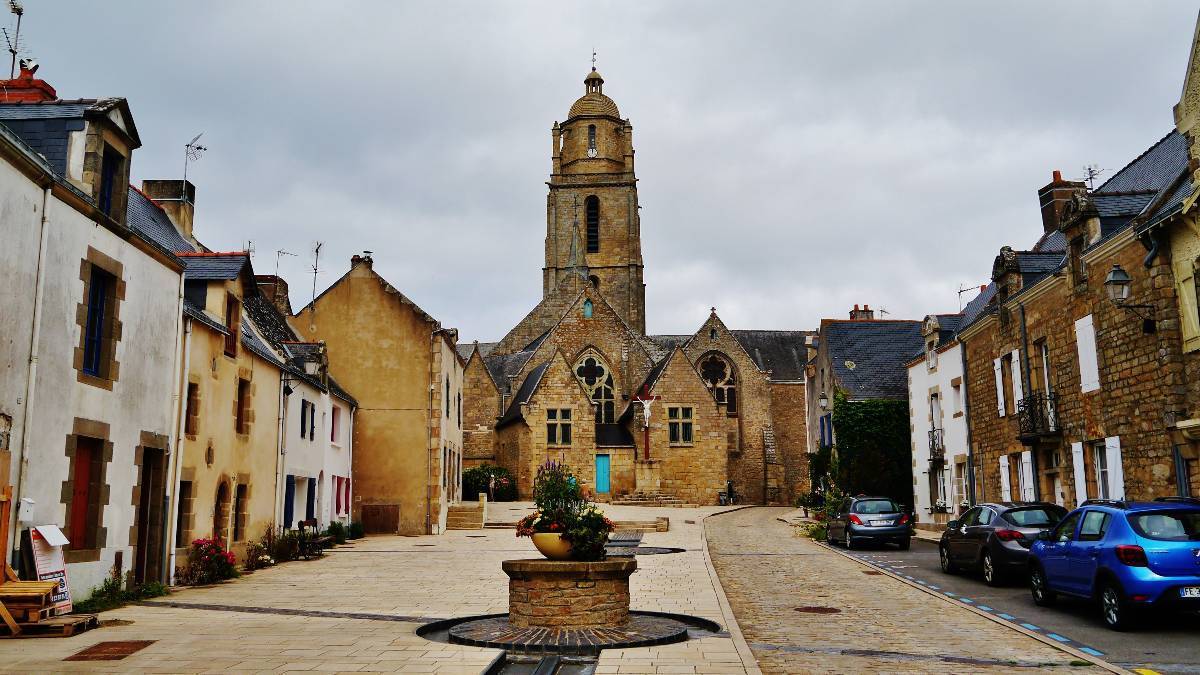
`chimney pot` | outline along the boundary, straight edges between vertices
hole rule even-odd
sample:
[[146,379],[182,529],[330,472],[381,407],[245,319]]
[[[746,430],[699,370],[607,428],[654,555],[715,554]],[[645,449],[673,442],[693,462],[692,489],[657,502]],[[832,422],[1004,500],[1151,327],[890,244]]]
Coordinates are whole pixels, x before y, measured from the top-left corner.
[[1052,181],[1038,191],[1038,197],[1043,223],[1044,232],[1048,233],[1059,229],[1061,225],[1061,215],[1063,208],[1077,190],[1086,190],[1086,185],[1082,182],[1064,180],[1060,170],[1053,170],[1052,175]]
[[141,191],[157,205],[165,211],[172,222],[186,237],[191,237],[193,232],[194,208],[196,197],[196,188],[191,182],[177,179],[167,179],[163,180],[143,180]]
[[1056,169],[1052,173],[1052,182],[1057,183],[1062,182],[1062,178],[1061,171]]
[[25,102],[37,102],[52,101],[58,98],[56,91],[50,84],[43,80],[35,77],[38,66],[22,59],[20,72],[17,78],[0,80],[0,102],[6,103]]

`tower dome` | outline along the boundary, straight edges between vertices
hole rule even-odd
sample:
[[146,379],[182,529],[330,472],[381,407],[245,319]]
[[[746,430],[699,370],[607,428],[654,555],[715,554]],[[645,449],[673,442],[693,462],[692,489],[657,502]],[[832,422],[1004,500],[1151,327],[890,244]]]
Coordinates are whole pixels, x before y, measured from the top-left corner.
[[585,79],[585,94],[574,102],[568,113],[568,118],[584,115],[610,116],[620,118],[619,109],[612,99],[603,94],[603,79],[594,66]]

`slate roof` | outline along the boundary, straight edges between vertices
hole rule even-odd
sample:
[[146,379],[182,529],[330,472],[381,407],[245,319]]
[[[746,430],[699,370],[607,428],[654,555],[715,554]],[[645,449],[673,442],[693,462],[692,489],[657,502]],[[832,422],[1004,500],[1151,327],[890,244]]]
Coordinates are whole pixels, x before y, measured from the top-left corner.
[[163,210],[139,190],[130,185],[128,192],[126,223],[144,238],[156,243],[163,248],[176,253],[183,252],[193,252],[197,249],[181,235]]
[[235,253],[216,254],[204,253],[191,255],[183,253],[180,257],[185,265],[185,277],[189,280],[232,280],[238,278],[242,270],[250,261],[245,253],[237,252]]
[[103,116],[115,107],[124,110],[123,120],[128,134],[137,147],[141,143],[129,111],[124,98],[102,98],[98,99],[55,100],[32,102],[0,102],[0,122],[7,126],[47,160],[59,175],[66,175],[67,147],[70,132],[83,130],[85,116]]
[[1036,252],[1048,252],[1052,251],[1065,252],[1067,248],[1067,244],[1065,234],[1061,231],[1056,229],[1044,234],[1034,246],[1032,250]]
[[253,353],[282,369],[286,365],[278,355],[267,346],[254,330],[242,329],[240,339],[241,344]]
[[548,367],[549,361],[536,367],[529,373],[512,399],[508,408],[505,413],[496,424],[494,428],[499,429],[523,418],[520,409],[521,404],[528,402]]
[[811,331],[755,330],[731,330],[733,335],[755,362],[760,370],[771,371],[770,381],[801,381],[805,378],[806,349],[806,339],[813,334]]
[[1039,252],[1016,252],[1017,258],[1022,279],[1022,288],[1029,287],[1052,273],[1064,265],[1065,255],[1060,252],[1043,253]]
[[963,324],[963,313],[956,314],[940,314],[936,315],[939,327],[938,344],[944,344],[954,339],[958,329]]
[[490,355],[484,357],[484,364],[503,395],[509,391],[510,384],[510,378],[514,377],[519,374],[521,370],[533,355],[533,351],[523,351],[505,355]]
[[320,390],[327,390],[332,394],[356,406],[357,401],[330,376],[327,388],[320,379],[307,373],[304,369],[304,363],[316,359],[319,353],[318,344],[298,341],[298,337],[286,322],[285,318],[275,306],[262,295],[257,293],[243,299],[243,307],[252,324],[270,345],[274,353],[281,353],[287,358],[283,365],[291,374],[302,379]]
[[229,335],[229,329],[208,315],[203,309],[185,301],[183,308],[183,314],[192,318],[202,323],[211,329],[223,335]]
[[264,337],[279,351],[285,351],[283,343],[298,340],[297,336],[286,323],[286,321],[275,307],[263,295],[255,293],[243,299],[243,308]]
[[693,336],[691,335],[650,335],[649,338],[662,347],[667,350],[672,350],[677,346],[683,347]]
[[1138,234],[1151,230],[1179,211],[1180,211],[1184,200],[1192,194],[1194,190],[1190,175],[1185,173],[1169,194],[1165,195],[1164,201],[1146,221],[1146,222],[1138,227]]
[[907,371],[905,365],[913,353],[923,345],[920,321],[855,321],[826,319],[821,323],[821,335],[836,379],[852,400],[879,399],[904,399],[907,395]]
[[1165,181],[1169,181],[1187,161],[1187,143],[1183,135],[1173,129],[1169,133],[1120,170],[1094,191],[1098,193],[1129,192],[1148,190],[1157,192],[1162,189]]

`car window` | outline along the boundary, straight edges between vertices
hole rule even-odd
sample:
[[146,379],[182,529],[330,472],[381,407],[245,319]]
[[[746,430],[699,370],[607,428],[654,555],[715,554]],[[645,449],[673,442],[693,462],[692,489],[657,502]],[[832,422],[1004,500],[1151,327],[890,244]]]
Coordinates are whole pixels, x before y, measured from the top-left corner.
[[995,514],[990,508],[981,508],[977,516],[977,523],[972,524],[985,525],[989,525],[995,516]]
[[1061,522],[1053,531],[1052,540],[1059,542],[1066,542],[1072,540],[1074,535],[1074,531],[1080,517],[1080,513],[1074,513]]
[[1109,514],[1099,511],[1086,511],[1081,522],[1078,539],[1081,541],[1099,541],[1103,538],[1108,528],[1110,518]]
[[1065,514],[1066,510],[1042,506],[1013,509],[1003,513],[1002,518],[1019,527],[1048,527],[1057,524]]
[[853,513],[864,514],[897,513],[899,510],[893,501],[889,499],[867,499],[858,501],[853,505]]
[[960,525],[965,526],[970,526],[976,523],[977,518],[981,509],[978,507],[974,507],[964,514],[960,521]]
[[1167,541],[1200,541],[1200,512],[1190,511],[1166,511],[1133,515],[1128,519],[1138,535],[1153,539]]

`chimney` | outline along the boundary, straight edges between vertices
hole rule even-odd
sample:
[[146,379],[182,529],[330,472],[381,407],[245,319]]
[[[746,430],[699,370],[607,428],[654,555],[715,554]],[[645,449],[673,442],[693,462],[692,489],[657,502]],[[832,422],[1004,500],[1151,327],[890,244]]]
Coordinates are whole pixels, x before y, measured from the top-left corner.
[[856,304],[849,314],[851,320],[857,321],[864,320],[870,320],[874,319],[874,312],[865,303],[861,308]]
[[58,98],[55,89],[45,81],[33,77],[39,66],[30,59],[21,59],[20,66],[20,73],[16,79],[10,79],[0,80],[0,100],[4,103],[28,102],[35,103],[55,100]]
[[1038,191],[1038,195],[1044,230],[1047,233],[1057,230],[1061,224],[1061,214],[1064,206],[1076,191],[1082,189],[1086,190],[1085,183],[1077,181],[1067,181],[1063,179],[1060,170],[1053,170],[1052,181]]
[[351,264],[352,268],[360,263],[365,264],[368,268],[372,268],[373,262],[371,255],[373,251],[364,251],[362,255],[354,254],[351,259]]
[[290,303],[287,283],[283,278],[275,275],[256,275],[255,279],[259,290],[285,317],[291,316],[293,312]]
[[165,211],[173,224],[188,237],[192,237],[194,212],[194,207],[196,192],[195,186],[189,181],[173,180],[144,180],[142,184],[142,192],[147,196],[157,205]]

